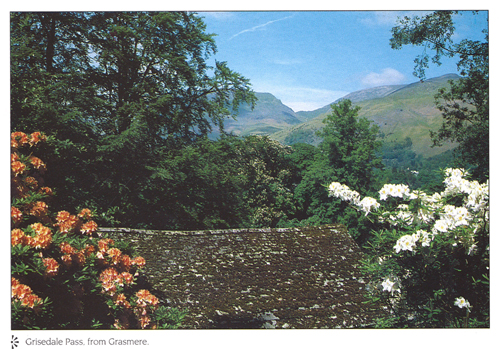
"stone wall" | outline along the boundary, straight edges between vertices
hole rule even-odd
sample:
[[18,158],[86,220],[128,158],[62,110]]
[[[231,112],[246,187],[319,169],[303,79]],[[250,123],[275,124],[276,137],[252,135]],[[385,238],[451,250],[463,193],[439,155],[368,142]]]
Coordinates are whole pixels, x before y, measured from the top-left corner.
[[185,328],[357,328],[370,326],[382,310],[372,305],[363,304],[365,283],[359,269],[362,252],[342,226],[325,226],[321,227],[282,229],[246,229],[207,231],[153,231],[116,228],[100,228],[112,238],[130,241],[137,246],[137,250],[147,261],[145,273],[155,292],[166,305],[188,310],[188,314],[183,324]]

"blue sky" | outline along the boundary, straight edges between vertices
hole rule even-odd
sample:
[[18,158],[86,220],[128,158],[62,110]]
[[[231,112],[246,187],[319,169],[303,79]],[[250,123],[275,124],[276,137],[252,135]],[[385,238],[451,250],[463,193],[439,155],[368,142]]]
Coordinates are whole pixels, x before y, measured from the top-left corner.
[[[214,33],[218,51],[214,58],[220,61],[227,61],[230,68],[249,78],[256,92],[270,92],[295,111],[318,109],[351,92],[376,86],[411,83],[418,80],[413,76],[414,58],[423,51],[421,47],[404,47],[400,50],[393,50],[390,46],[391,29],[395,24],[398,16],[426,14],[421,11],[406,12],[400,11],[269,11],[248,11],[244,12],[199,12],[206,24],[208,33]],[[456,31],[453,39],[456,43],[465,38],[483,39],[482,29],[487,27],[487,12],[483,11],[478,15],[467,14],[456,17]],[[431,65],[426,74],[429,78],[457,72],[456,59],[443,58],[441,66]]]

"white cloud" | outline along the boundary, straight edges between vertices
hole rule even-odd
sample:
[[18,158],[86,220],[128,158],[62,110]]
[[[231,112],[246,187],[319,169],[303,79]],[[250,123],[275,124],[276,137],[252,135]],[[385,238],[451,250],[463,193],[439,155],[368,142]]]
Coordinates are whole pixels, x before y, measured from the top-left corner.
[[375,87],[387,85],[394,85],[399,84],[405,81],[405,76],[397,70],[390,68],[384,68],[381,73],[370,72],[361,79],[361,83],[365,86],[370,87]]
[[293,16],[288,16],[280,19],[269,21],[263,24],[255,26],[251,28],[243,30],[232,36],[229,40],[230,40],[244,33],[248,32],[252,32],[263,28],[273,23],[291,18],[294,16],[292,15]]

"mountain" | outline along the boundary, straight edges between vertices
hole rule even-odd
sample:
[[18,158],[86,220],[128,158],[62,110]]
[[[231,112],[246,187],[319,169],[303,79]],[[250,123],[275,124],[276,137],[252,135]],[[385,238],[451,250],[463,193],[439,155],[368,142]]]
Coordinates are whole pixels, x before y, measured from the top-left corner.
[[[448,74],[443,76],[406,85],[386,86],[354,92],[341,99],[352,99],[353,104],[361,107],[358,115],[371,120],[380,127],[381,135],[385,141],[404,140],[407,136],[413,140],[413,151],[426,157],[436,155],[453,148],[457,144],[446,144],[441,147],[431,147],[432,143],[429,134],[429,130],[436,130],[442,125],[442,115],[435,105],[434,96],[440,88],[448,87],[448,81],[459,79],[457,74]],[[318,145],[321,139],[315,135],[316,131],[323,127],[322,121],[331,111],[330,105],[314,111],[297,113],[300,118],[307,120],[303,123],[285,128],[269,136],[274,139],[288,145],[299,142]]]
[[[385,96],[399,89],[404,87],[406,85],[391,85],[385,86],[371,88],[358,91],[349,94],[343,97],[336,100],[331,104],[336,103],[344,99],[350,99],[353,103],[371,99],[380,98]],[[297,112],[298,117],[305,121],[310,120],[320,115],[330,112],[331,109],[330,104],[318,109],[311,111],[301,111]]]
[[298,118],[296,113],[290,108],[285,105],[278,99],[270,93],[262,93],[256,92],[257,101],[253,111],[247,103],[240,106],[236,120],[229,119],[224,122],[225,131],[233,133],[238,136],[255,135],[268,135],[276,132],[288,127],[302,123],[302,120]]

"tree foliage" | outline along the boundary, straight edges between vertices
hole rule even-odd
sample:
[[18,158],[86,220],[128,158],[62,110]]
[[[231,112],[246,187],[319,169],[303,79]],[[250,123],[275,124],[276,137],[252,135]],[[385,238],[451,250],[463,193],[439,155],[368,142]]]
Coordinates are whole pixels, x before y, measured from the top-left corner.
[[[123,203],[139,201],[137,188],[153,173],[149,168],[170,151],[182,148],[207,135],[214,126],[223,129],[223,121],[237,113],[238,105],[244,101],[253,106],[255,99],[248,79],[229,69],[226,63],[216,61],[213,67],[208,64],[208,58],[217,51],[212,35],[205,32],[206,27],[201,18],[194,13],[174,12],[24,12],[11,14],[11,126],[13,130],[40,129],[55,137],[50,154],[46,154],[53,172],[49,183],[67,200],[64,204],[76,207],[85,201],[105,212],[113,210],[119,198],[124,209],[134,207]],[[81,190],[74,192],[75,182]]]
[[441,145],[445,141],[455,141],[459,143],[458,149],[464,161],[474,165],[474,175],[482,180],[488,178],[489,158],[489,39],[487,27],[483,31],[485,37],[483,41],[464,39],[455,45],[452,39],[455,32],[453,16],[461,13],[457,11],[437,11],[422,17],[405,17],[401,19],[398,26],[392,29],[391,48],[396,49],[401,49],[403,45],[414,45],[424,47],[423,53],[416,58],[414,75],[421,79],[425,79],[425,71],[429,66],[429,54],[427,49],[435,54],[431,57],[431,62],[440,65],[443,57],[459,57],[457,69],[462,77],[458,82],[450,82],[449,89],[442,89],[436,96],[436,104],[443,114],[443,124],[439,130],[430,133],[435,146]]
[[373,171],[378,168],[382,167],[381,160],[378,156],[377,151],[380,147],[381,143],[377,138],[379,128],[367,119],[358,117],[359,106],[352,106],[351,100],[344,100],[332,105],[332,113],[328,115],[322,122],[326,125],[317,133],[324,139],[319,147],[327,154],[328,163],[334,170],[336,178],[341,178],[350,185],[354,185],[364,191],[369,191],[373,186]]

